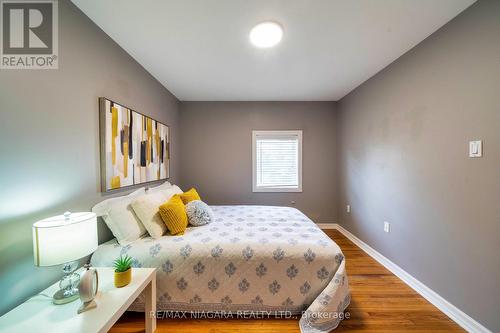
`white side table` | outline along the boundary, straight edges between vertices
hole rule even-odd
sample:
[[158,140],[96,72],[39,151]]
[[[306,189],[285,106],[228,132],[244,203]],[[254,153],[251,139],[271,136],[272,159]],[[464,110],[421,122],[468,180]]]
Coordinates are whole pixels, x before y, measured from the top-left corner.
[[144,291],[145,297],[145,323],[146,333],[153,333],[156,328],[156,268],[132,268],[132,280],[130,284],[121,288],[114,287],[113,281],[114,269],[109,267],[97,267],[99,278],[99,289],[96,299],[97,307],[80,314],[76,313],[82,301],[78,300],[64,305],[52,305],[52,299],[39,294],[53,295],[58,288],[58,282],[12,310],[0,318],[0,332],[21,333],[34,331],[43,332],[67,332],[76,333],[107,332],[140,294]]

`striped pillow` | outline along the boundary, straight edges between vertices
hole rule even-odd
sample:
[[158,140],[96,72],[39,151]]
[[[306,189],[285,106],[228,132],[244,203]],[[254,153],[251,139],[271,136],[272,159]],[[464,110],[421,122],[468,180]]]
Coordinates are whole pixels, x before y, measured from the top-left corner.
[[188,224],[188,220],[184,205],[179,195],[175,194],[165,203],[159,207],[159,212],[162,219],[165,224],[172,235],[180,235],[184,234]]

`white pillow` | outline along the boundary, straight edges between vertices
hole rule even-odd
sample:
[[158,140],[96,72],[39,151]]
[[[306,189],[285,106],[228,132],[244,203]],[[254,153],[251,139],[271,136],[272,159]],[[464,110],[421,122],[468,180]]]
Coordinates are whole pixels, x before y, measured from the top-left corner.
[[145,188],[141,188],[128,195],[105,200],[99,203],[92,208],[93,212],[102,217],[108,227],[116,238],[120,245],[125,245],[138,239],[147,232],[142,224],[133,211],[130,205],[133,199],[145,193]]
[[147,192],[156,192],[158,190],[164,190],[172,188],[172,187],[176,185],[173,185],[167,181],[165,181],[165,182],[160,185],[159,185],[155,187],[149,188]]
[[142,187],[136,190],[135,190],[127,195],[107,199],[98,203],[92,208],[92,212],[96,213],[98,217],[99,216],[103,216],[107,215],[110,209],[110,205],[114,202],[122,200],[127,197],[135,197],[139,195],[145,194],[145,187]]
[[153,238],[159,238],[168,230],[159,213],[159,206],[167,201],[175,194],[179,194],[183,193],[181,189],[175,185],[170,188],[161,190],[157,189],[154,191],[149,190],[147,194],[141,195],[133,199],[131,205],[134,211],[146,229]]

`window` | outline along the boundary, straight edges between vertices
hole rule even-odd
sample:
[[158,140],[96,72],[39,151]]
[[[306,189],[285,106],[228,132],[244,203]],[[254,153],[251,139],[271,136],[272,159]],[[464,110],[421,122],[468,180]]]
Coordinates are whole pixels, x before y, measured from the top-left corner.
[[253,131],[253,141],[252,145],[253,159],[253,192],[302,192],[302,130],[295,130],[293,131]]

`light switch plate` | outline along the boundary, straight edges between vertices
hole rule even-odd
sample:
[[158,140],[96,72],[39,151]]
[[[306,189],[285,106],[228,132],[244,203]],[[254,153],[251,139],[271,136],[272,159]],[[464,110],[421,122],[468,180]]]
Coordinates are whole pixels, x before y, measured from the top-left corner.
[[384,232],[389,233],[390,233],[391,229],[390,223],[386,221],[384,221]]
[[477,140],[475,141],[470,141],[469,144],[469,157],[481,157],[482,155],[482,140]]

